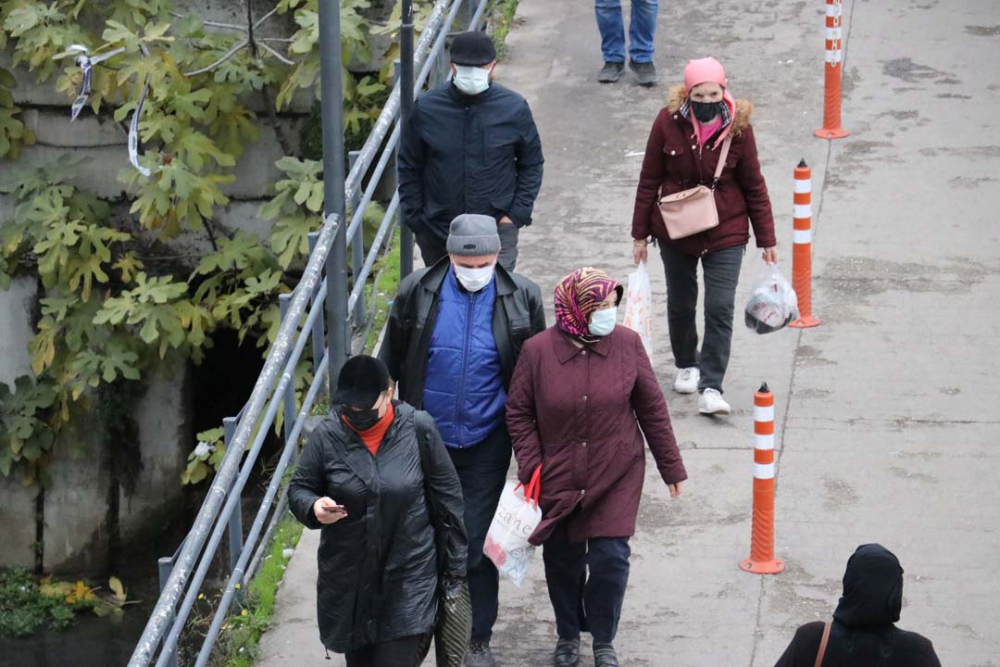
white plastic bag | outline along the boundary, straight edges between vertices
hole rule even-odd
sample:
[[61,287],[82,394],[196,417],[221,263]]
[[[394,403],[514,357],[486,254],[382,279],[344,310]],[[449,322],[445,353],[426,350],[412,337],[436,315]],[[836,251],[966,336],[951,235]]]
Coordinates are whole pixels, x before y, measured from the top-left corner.
[[542,513],[538,506],[538,497],[540,489],[540,466],[535,472],[527,487],[522,492],[521,485],[508,481],[501,496],[497,510],[489,529],[484,546],[484,552],[498,568],[500,575],[512,581],[515,585],[520,586],[528,571],[535,549],[527,540],[541,522]]
[[651,310],[652,300],[652,288],[646,264],[644,261],[639,263],[637,270],[629,275],[626,307],[623,325],[639,334],[646,352],[652,365],[653,359],[652,323],[653,319]]
[[755,284],[745,310],[745,325],[759,334],[765,334],[779,330],[800,317],[796,292],[774,265],[768,265],[763,276]]

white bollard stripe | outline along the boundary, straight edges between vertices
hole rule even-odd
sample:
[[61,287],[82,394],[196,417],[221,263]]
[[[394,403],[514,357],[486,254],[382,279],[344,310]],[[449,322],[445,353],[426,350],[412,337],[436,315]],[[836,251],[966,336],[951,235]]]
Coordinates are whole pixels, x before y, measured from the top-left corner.
[[834,18],[842,16],[842,4],[838,3],[834,4],[827,4],[826,9],[826,16],[829,17]]
[[763,480],[775,478],[775,468],[773,463],[769,464],[760,464],[754,463],[754,478]]
[[811,193],[811,179],[796,179],[794,193],[796,194]]
[[806,219],[812,217],[811,212],[811,204],[798,204],[794,206],[793,217],[797,219]]
[[842,30],[840,27],[836,27],[830,28],[829,26],[826,30],[826,39],[832,41],[841,39],[842,35]]
[[754,421],[759,422],[773,422],[775,413],[774,410],[774,406],[760,406],[754,405]]
[[772,434],[765,435],[755,434],[755,449],[760,450],[774,450],[774,435]]
[[810,244],[812,235],[811,234],[811,230],[793,230],[793,244]]
[[842,60],[842,52],[839,50],[832,51],[826,51],[826,63],[840,63]]

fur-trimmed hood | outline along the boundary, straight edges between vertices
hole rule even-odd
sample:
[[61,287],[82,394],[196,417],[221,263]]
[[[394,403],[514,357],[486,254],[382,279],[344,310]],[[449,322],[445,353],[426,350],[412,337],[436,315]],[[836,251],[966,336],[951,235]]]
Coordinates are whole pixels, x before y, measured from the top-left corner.
[[[750,125],[750,118],[754,110],[754,106],[749,100],[743,99],[737,99],[735,103],[735,113],[730,134],[735,138],[740,135],[743,130]],[[667,108],[670,113],[676,113],[681,107],[688,97],[688,93],[684,84],[679,84],[670,88],[667,103]]]

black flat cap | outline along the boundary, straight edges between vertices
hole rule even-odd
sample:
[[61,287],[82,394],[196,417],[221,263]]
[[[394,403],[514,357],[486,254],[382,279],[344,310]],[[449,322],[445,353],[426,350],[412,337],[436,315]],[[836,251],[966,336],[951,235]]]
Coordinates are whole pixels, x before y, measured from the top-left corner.
[[389,374],[386,365],[379,359],[365,355],[358,355],[348,359],[338,375],[337,388],[332,403],[336,405],[342,404],[357,408],[366,409],[373,407],[380,394],[389,388]]
[[481,66],[489,64],[496,60],[496,51],[492,39],[483,32],[479,31],[459,33],[454,39],[451,48],[451,60],[455,65],[468,66]]

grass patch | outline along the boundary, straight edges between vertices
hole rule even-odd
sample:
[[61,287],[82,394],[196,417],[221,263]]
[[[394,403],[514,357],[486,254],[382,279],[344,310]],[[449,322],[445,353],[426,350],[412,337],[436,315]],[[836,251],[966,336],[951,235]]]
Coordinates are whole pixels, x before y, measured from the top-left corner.
[[396,296],[400,280],[400,248],[397,234],[389,251],[378,260],[373,268],[373,275],[378,276],[378,284],[371,282],[365,287],[366,297],[366,303],[370,303],[374,295],[377,300],[373,321],[365,341],[364,348],[364,354],[372,354],[376,343],[388,317],[392,301]]
[[245,601],[239,607],[240,611],[229,618],[223,626],[212,663],[218,667],[250,667],[254,663],[260,639],[269,626],[273,615],[277,593],[291,555],[289,551],[297,545],[304,527],[290,516],[286,516],[280,523],[259,571],[247,587]]
[[493,29],[492,36],[498,56],[499,61],[505,58],[507,50],[505,42],[513,23],[519,0],[497,0],[491,9],[491,13],[493,18]]

